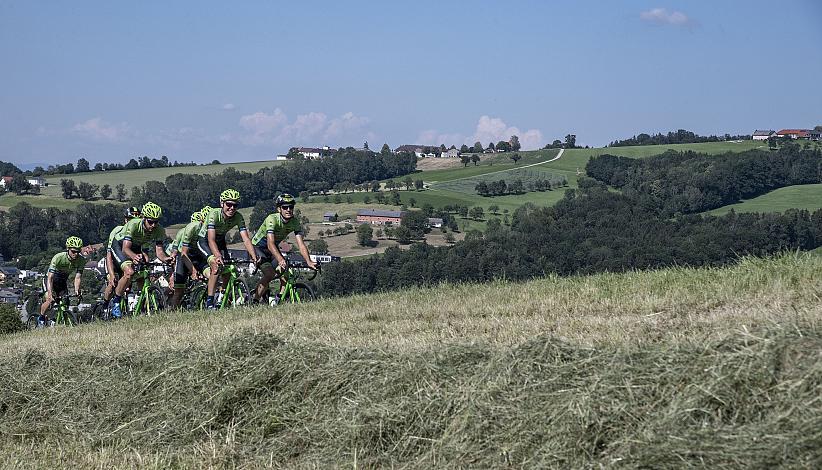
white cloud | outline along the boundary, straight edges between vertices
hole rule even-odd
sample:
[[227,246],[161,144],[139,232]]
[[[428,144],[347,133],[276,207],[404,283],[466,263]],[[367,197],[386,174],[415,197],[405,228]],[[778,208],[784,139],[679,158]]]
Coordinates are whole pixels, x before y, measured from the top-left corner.
[[436,146],[445,144],[448,148],[452,145],[460,146],[461,144],[466,143],[466,139],[465,135],[457,133],[450,134],[446,133],[441,133],[436,130],[425,130],[420,132],[414,144]]
[[676,26],[689,27],[693,26],[695,22],[685,14],[679,11],[669,11],[664,8],[654,8],[640,13],[640,19],[652,23],[663,25],[672,25]]
[[70,132],[95,141],[111,142],[115,142],[123,140],[128,136],[130,129],[127,123],[112,124],[104,121],[99,117],[96,117],[75,125],[70,129]]
[[523,150],[531,150],[541,148],[543,140],[541,131],[537,129],[531,129],[526,131],[522,131],[518,128],[514,126],[508,126],[501,118],[492,118],[485,115],[480,117],[474,135],[467,139],[466,144],[471,145],[475,142],[478,141],[485,145],[492,141],[496,144],[500,140],[508,141],[512,135],[518,135],[520,144]]
[[236,109],[236,105],[235,105],[232,103],[227,103],[223,105],[222,106],[221,108],[222,110],[231,111]]
[[239,136],[239,141],[247,145],[285,145],[289,146],[310,145],[336,145],[347,144],[351,142],[339,142],[339,140],[359,139],[373,137],[373,133],[367,132],[367,127],[370,122],[369,118],[356,116],[353,112],[346,113],[341,116],[330,119],[325,113],[315,112],[299,115],[291,123],[285,114],[278,108],[271,114],[260,112],[240,117],[240,126],[251,133]]

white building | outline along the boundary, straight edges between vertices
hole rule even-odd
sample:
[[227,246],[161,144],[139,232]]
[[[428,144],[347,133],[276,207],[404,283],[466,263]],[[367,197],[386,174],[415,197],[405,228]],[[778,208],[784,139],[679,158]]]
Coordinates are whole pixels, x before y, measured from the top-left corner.
[[752,135],[752,139],[755,140],[766,140],[776,133],[772,130],[755,130],[753,134]]

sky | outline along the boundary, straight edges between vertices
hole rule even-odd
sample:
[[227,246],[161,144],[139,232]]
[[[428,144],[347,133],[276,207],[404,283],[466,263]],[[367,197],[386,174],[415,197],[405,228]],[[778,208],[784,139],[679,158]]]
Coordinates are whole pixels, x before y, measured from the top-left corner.
[[198,2],[137,1],[0,1],[0,159],[25,168],[86,159],[92,162],[122,162],[144,155],[188,162],[266,160],[295,146],[361,147],[366,140],[372,149],[407,144],[485,145],[518,135],[524,149],[535,149],[573,132],[581,145],[601,146],[637,134],[687,129],[702,134],[749,134],[755,129],[807,128],[822,124],[822,1],[429,1]]

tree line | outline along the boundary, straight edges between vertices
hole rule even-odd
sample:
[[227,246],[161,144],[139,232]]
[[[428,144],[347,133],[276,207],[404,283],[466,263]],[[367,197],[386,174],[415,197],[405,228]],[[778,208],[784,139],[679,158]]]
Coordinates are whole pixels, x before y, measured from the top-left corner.
[[692,266],[721,265],[732,262],[742,255],[762,256],[785,250],[809,250],[822,245],[822,211],[789,210],[783,214],[737,214],[732,212],[722,217],[697,215],[664,216],[657,208],[642,205],[628,195],[610,192],[604,184],[593,182],[578,190],[570,189],[559,203],[552,207],[537,207],[528,203],[514,211],[511,227],[490,223],[484,233],[470,231],[464,240],[449,248],[415,244],[408,250],[390,249],[380,256],[328,265],[318,282],[321,295],[332,296],[394,290],[420,285],[431,286],[443,282],[476,282],[497,279],[524,280],[552,273],[563,275],[615,272],[678,265]]
[[522,179],[517,179],[510,183],[503,179],[495,181],[481,181],[475,185],[475,190],[479,195],[487,197],[518,194],[522,194],[526,192],[540,192],[549,191],[556,188],[567,186],[567,181],[564,177],[547,179],[539,178],[523,183]]
[[634,197],[641,204],[657,207],[666,215],[701,212],[755,197],[783,186],[818,183],[822,182],[822,152],[817,149],[803,149],[795,144],[787,144],[775,151],[750,150],[745,152],[716,155],[701,154],[689,151],[681,153],[670,151],[658,156],[642,159],[634,159],[605,154],[591,159],[586,166],[587,174]]
[[306,191],[319,193],[331,190],[340,183],[355,185],[408,175],[416,170],[416,158],[413,153],[383,154],[349,148],[339,150],[331,157],[315,160],[296,160],[261,169],[255,173],[241,172],[229,167],[218,175],[184,174],[174,174],[167,177],[164,182],[150,181],[141,186],[132,189],[131,203],[137,206],[151,200],[164,208],[163,222],[167,224],[180,223],[189,220],[190,213],[207,204],[217,205],[219,192],[228,187],[237,189],[242,195],[241,206],[251,206],[257,201],[270,200],[280,193],[286,192],[297,195]]
[[669,132],[665,134],[660,133],[654,134],[641,133],[630,138],[622,140],[616,140],[607,145],[611,147],[673,144],[695,143],[716,142],[736,140],[752,140],[752,135],[731,135],[727,133],[722,136],[711,135],[707,136],[701,136],[691,131],[680,129],[675,132]]

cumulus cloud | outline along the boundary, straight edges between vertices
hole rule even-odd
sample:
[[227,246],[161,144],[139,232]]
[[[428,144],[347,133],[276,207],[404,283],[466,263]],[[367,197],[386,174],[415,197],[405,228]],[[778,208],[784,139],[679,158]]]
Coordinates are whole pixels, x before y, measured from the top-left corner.
[[116,124],[108,123],[99,117],[95,117],[74,125],[70,130],[70,132],[95,141],[108,142],[116,142],[124,140],[129,135],[130,129],[126,122]]
[[679,11],[669,11],[664,8],[655,8],[640,13],[640,19],[647,22],[662,25],[671,25],[683,27],[691,27],[695,25],[695,22],[685,14]]
[[493,118],[483,114],[478,121],[474,135],[467,139],[466,143],[470,145],[479,140],[484,146],[493,141],[495,143],[501,140],[508,141],[512,135],[518,135],[520,143],[523,150],[531,150],[540,148],[543,141],[543,137],[541,131],[537,129],[532,129],[524,131],[514,126],[508,126],[501,118]]
[[374,135],[366,130],[370,122],[369,118],[357,116],[353,113],[349,112],[335,118],[329,118],[325,113],[315,112],[299,115],[292,121],[278,108],[271,114],[260,112],[240,117],[239,125],[249,133],[239,137],[239,141],[247,145],[286,145],[291,146],[337,144],[333,140],[369,137]]

